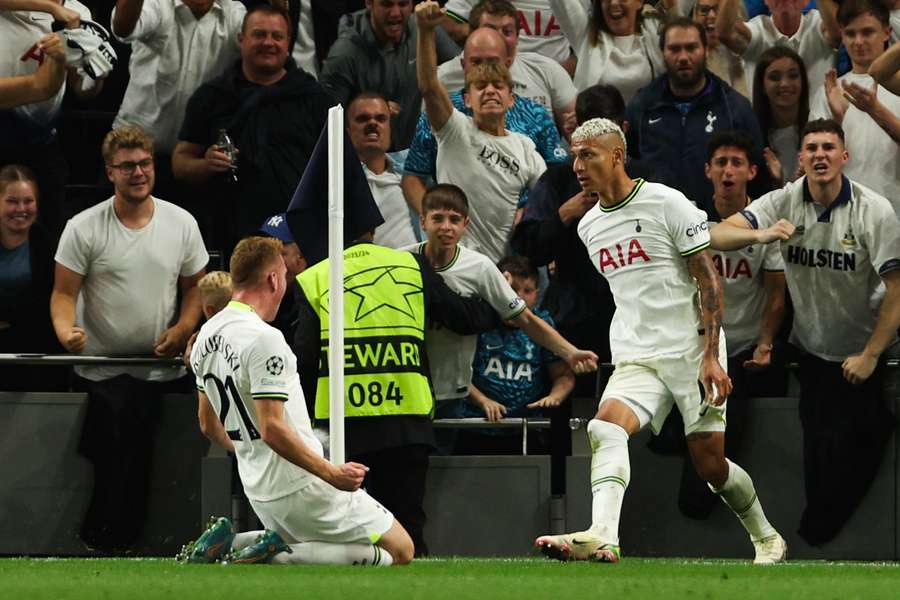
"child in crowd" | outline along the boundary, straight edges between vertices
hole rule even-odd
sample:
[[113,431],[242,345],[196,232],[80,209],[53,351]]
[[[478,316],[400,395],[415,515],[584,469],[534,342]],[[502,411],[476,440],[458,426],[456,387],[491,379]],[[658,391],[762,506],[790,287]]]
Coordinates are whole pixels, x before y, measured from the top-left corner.
[[212,271],[203,276],[198,283],[201,299],[201,304],[205,318],[209,319],[223,309],[231,299],[233,290],[231,277],[228,272],[220,271]]
[[[504,276],[487,257],[458,243],[469,223],[469,207],[466,195],[459,187],[451,184],[437,184],[423,196],[421,224],[428,241],[405,248],[415,253],[422,254],[451,289],[464,296],[477,296],[485,300],[502,318],[520,328],[542,346],[551,348],[559,352],[574,352],[574,348],[543,320],[536,317],[517,294]],[[445,329],[429,327],[426,336],[426,344],[436,403],[435,414],[437,418],[461,416],[472,378],[472,363],[478,336],[461,336]],[[447,451],[453,444],[450,434],[439,440],[441,451]]]
[[[479,335],[473,366],[473,375],[468,404],[464,410],[463,417],[483,416],[490,421],[496,421],[504,417],[541,417],[541,409],[559,406],[574,388],[574,375],[567,365],[551,352],[538,346],[525,332],[514,324],[508,323],[497,329]],[[504,257],[497,265],[516,293],[537,316],[554,328],[553,319],[547,311],[536,308],[538,284],[538,271],[525,256]],[[462,432],[458,440],[457,453],[517,453],[521,451],[520,431],[511,429],[486,429]]]

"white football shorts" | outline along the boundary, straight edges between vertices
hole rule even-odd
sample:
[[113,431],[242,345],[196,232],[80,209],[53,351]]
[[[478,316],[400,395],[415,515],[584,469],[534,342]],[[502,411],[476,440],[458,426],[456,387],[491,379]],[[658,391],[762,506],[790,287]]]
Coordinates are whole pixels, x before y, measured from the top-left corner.
[[250,500],[252,507],[266,528],[276,531],[288,544],[301,542],[316,541],[339,543],[376,543],[393,525],[394,515],[362,489],[352,492],[340,491],[317,477],[310,484],[285,497],[270,501]]
[[[706,336],[699,336],[697,349],[692,355],[656,357],[637,361],[623,361],[617,364],[601,396],[600,404],[611,398],[617,399],[631,408],[639,420],[641,430],[649,424],[654,433],[658,433],[674,404],[678,406],[683,418],[686,435],[697,432],[712,432],[725,431],[726,426],[725,413],[727,402],[718,407],[706,406],[698,376]],[[724,333],[720,333],[719,362],[727,373],[727,355]]]

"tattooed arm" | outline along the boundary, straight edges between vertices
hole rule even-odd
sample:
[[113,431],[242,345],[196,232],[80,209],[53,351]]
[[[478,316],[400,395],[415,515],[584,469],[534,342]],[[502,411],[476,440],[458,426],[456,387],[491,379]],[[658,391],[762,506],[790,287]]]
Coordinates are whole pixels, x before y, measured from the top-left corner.
[[[700,306],[706,343],[700,368],[699,378],[704,387],[707,402],[716,406],[720,406],[731,392],[732,388],[731,380],[719,362],[719,341],[724,312],[724,296],[720,278],[714,267],[708,250],[702,250],[687,257],[688,268],[691,275],[697,282],[700,296]],[[712,387],[715,386],[715,395]]]

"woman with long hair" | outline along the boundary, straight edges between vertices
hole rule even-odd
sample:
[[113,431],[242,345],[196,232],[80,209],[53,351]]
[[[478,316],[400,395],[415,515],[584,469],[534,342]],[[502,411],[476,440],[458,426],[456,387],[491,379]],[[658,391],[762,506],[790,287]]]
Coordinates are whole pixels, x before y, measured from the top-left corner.
[[643,87],[665,71],[658,36],[660,25],[660,15],[652,10],[644,11],[642,0],[550,0],[551,7],[564,34],[575,52],[577,59],[574,82],[579,91],[599,83],[611,85],[617,88],[627,102]]
[[766,147],[763,152],[769,170],[775,180],[784,183],[793,181],[799,176],[798,157],[801,131],[808,121],[809,109],[809,85],[807,73],[803,60],[794,50],[783,46],[774,46],[763,52],[754,73],[753,90],[753,108],[757,116],[766,141]]
[[[9,165],[0,169],[0,353],[48,353],[61,351],[50,323],[49,302],[52,287],[53,241],[36,221],[38,212],[38,189],[35,176],[28,168],[20,165]],[[50,382],[59,378],[58,368],[39,372],[37,367],[15,366],[0,368],[0,390],[32,391],[52,389]]]

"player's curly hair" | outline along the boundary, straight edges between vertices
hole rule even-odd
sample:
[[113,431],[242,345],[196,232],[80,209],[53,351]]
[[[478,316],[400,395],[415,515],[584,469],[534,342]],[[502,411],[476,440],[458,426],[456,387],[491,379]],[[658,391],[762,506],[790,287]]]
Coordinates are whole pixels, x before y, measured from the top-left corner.
[[613,134],[619,136],[625,150],[627,151],[627,145],[625,136],[622,130],[616,123],[609,119],[603,118],[594,118],[588,120],[583,123],[572,133],[571,140],[572,144],[584,142],[604,135]]
[[141,128],[137,127],[124,127],[114,129],[107,134],[103,140],[101,150],[103,158],[106,164],[112,164],[113,157],[118,150],[123,149],[142,149],[152,154],[153,152],[153,138]]
[[282,242],[274,238],[259,236],[252,236],[243,239],[238,243],[230,259],[230,272],[234,290],[250,288],[260,282],[265,275],[265,270],[281,259]]

